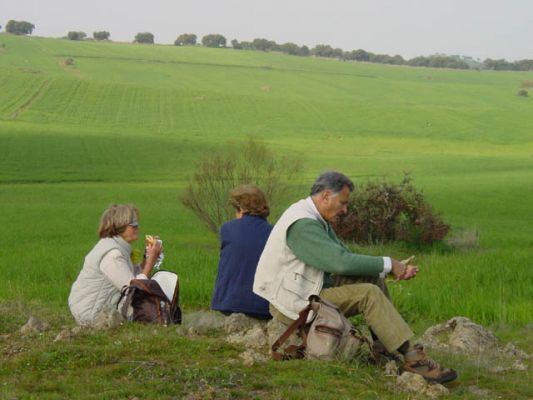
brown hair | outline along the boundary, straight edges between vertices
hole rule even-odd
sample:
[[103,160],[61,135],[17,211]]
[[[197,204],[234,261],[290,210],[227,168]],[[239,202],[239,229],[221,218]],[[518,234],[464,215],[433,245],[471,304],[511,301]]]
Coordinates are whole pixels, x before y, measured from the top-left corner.
[[248,184],[246,185],[242,185],[237,187],[230,192],[229,202],[234,208],[242,211],[242,213],[246,215],[259,216],[266,218],[270,212],[264,193],[257,186]]
[[111,237],[122,234],[130,223],[138,223],[139,211],[135,206],[127,204],[114,204],[105,210],[101,217],[98,232],[100,238],[104,238]]

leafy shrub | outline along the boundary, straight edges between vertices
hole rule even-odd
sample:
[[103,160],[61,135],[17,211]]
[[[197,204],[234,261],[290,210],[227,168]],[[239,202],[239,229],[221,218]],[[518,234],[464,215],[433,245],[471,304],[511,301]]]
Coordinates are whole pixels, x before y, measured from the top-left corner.
[[263,143],[251,138],[244,143],[230,143],[209,154],[197,164],[187,187],[180,197],[181,202],[195,213],[207,226],[213,232],[217,234],[221,225],[234,217],[234,211],[228,203],[228,195],[230,190],[241,184],[254,184],[261,188],[265,194],[272,210],[273,204],[279,202],[288,189],[290,183],[301,171],[301,161],[295,157],[287,158],[278,156]]
[[67,38],[70,40],[79,41],[84,40],[87,36],[85,32],[77,31],[69,31],[67,34]]
[[134,39],[134,43],[149,44],[154,44],[154,36],[152,33],[148,32],[140,32],[138,33],[137,33]]
[[196,34],[189,33],[185,33],[178,36],[174,43],[175,46],[179,46],[196,45],[197,39],[197,38]]
[[395,184],[387,182],[370,182],[355,191],[351,198],[347,213],[335,224],[335,229],[341,238],[363,244],[384,243],[394,241],[401,241],[416,245],[428,244],[443,240],[450,228],[425,200],[423,194],[416,189],[409,174],[405,174],[400,184]]
[[35,29],[35,25],[26,21],[21,21],[9,20],[5,28],[6,32],[11,33],[17,35],[31,35],[34,29]]
[[93,32],[93,38],[96,40],[109,40],[110,34],[108,31],[95,31],[97,32]]
[[207,34],[209,35],[205,35],[202,39],[202,44],[207,47],[219,48],[223,48],[226,47],[226,39],[223,35],[219,34]]
[[517,96],[526,97],[528,97],[528,91],[524,89],[520,89],[517,93]]

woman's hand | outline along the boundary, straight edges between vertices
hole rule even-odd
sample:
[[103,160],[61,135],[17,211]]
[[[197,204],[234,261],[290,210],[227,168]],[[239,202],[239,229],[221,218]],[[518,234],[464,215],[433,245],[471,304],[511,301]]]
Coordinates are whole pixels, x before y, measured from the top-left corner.
[[159,236],[154,236],[154,239],[153,243],[149,244],[146,251],[147,253],[147,260],[152,258],[155,264],[155,260],[156,261],[163,249],[162,242],[159,238]]
[[146,247],[146,259],[145,263],[143,267],[143,273],[148,277],[149,277],[154,266],[159,256],[163,250],[162,242],[159,238],[159,236],[154,236],[154,241]]

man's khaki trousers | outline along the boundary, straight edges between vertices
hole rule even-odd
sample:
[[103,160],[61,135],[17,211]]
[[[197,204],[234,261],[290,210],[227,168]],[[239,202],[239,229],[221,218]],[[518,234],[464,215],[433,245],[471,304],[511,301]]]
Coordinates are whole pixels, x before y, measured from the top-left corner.
[[[334,286],[322,290],[318,296],[337,305],[342,313],[347,317],[359,314],[363,315],[369,327],[389,352],[394,352],[414,334],[390,301],[387,288],[383,279],[366,278],[342,276],[335,276],[334,281]],[[286,324],[293,322],[282,314],[271,305],[270,311],[274,318]]]

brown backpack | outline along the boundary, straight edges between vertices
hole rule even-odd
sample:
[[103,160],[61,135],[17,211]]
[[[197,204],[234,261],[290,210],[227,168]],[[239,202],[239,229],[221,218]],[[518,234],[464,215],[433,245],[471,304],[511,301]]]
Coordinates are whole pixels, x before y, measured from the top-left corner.
[[[117,310],[120,306],[120,311],[123,317],[137,322],[150,323],[157,323],[161,325],[177,324],[181,324],[181,310],[179,304],[179,282],[176,284],[172,301],[167,297],[156,280],[152,279],[147,280],[141,279],[132,279],[129,286],[123,288],[121,296],[117,304]],[[133,314],[129,318],[128,311],[130,305],[133,309]],[[123,297],[125,299],[122,303]]]
[[[310,304],[299,313],[299,318],[291,324],[272,346],[272,356],[274,360],[284,360],[296,358],[306,358],[326,360],[331,360],[341,358],[352,358],[363,352],[363,347],[368,346],[366,350],[371,350],[370,341],[355,328],[344,316],[334,304],[333,304],[314,295],[309,298]],[[298,346],[293,345],[279,351],[282,345],[297,328],[302,339],[302,344]],[[307,323],[309,312],[314,312],[311,321]]]

